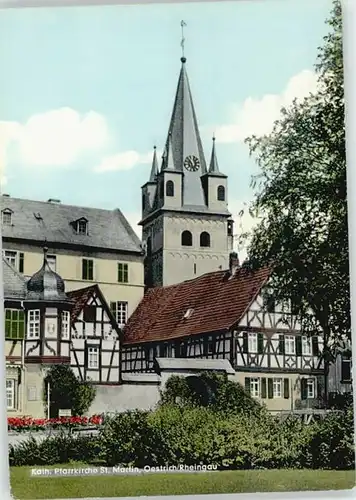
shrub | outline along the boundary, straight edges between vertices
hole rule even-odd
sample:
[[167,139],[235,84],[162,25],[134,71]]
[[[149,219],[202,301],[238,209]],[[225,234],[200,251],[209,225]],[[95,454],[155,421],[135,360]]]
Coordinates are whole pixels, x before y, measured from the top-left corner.
[[44,388],[43,397],[45,405],[47,405],[47,401],[48,383],[50,387],[50,417],[58,417],[59,409],[71,409],[73,415],[80,416],[88,411],[95,397],[95,388],[87,382],[81,381],[77,378],[70,366],[66,365],[52,365],[48,372],[44,382]]
[[63,433],[63,434],[51,437],[44,438],[40,440],[32,437],[14,446],[9,445],[9,460],[10,466],[20,466],[51,465],[61,463],[67,463],[71,461],[80,461],[91,462],[97,460],[101,455],[101,448],[100,439],[96,436],[75,436]]
[[65,434],[36,441],[32,438],[16,446],[9,446],[10,465],[38,465],[60,463],[79,460],[88,463],[101,459],[109,466],[119,465],[141,467],[146,466],[185,465],[216,465],[221,469],[286,468],[311,468],[350,469],[354,467],[353,422],[352,407],[340,413],[331,413],[323,420],[306,426],[299,418],[292,416],[283,421],[278,421],[262,410],[257,413],[221,411],[211,407],[188,406],[165,403],[154,411],[131,411],[104,418],[98,436],[76,436]]
[[209,407],[218,411],[227,412],[242,412],[252,414],[257,414],[263,410],[263,407],[245,391],[241,384],[229,380],[226,374],[210,372],[202,372],[198,376],[192,377],[183,377],[174,375],[169,378],[164,389],[161,394],[160,406],[165,405],[172,405],[176,404],[178,399],[181,406],[200,406]]
[[104,458],[108,466],[122,465],[142,467],[145,465],[155,461],[155,436],[152,436],[153,429],[148,424],[148,416],[150,412],[137,410],[123,413],[119,413],[113,417],[105,418],[103,426],[100,435]]
[[319,423],[315,425],[315,431],[310,443],[310,451],[312,459],[312,468],[333,469],[354,469],[355,465],[354,425],[353,411],[352,407],[348,407],[345,411],[331,413]]

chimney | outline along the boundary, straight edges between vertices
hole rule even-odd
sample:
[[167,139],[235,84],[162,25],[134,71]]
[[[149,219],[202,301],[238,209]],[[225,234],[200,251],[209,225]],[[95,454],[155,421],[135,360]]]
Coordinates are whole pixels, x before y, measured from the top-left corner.
[[235,252],[231,252],[229,258],[229,268],[230,276],[233,277],[236,273],[240,267],[240,263],[239,261],[238,254]]
[[46,201],[49,203],[58,204],[62,202],[58,199],[55,199],[51,198]]

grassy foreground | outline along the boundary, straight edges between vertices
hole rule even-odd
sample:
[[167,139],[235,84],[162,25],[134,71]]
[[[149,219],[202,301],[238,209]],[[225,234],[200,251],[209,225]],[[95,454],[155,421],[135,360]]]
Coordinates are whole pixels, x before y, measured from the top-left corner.
[[[355,486],[355,471],[293,470],[255,470],[216,472],[191,474],[170,474],[158,473],[141,476],[111,476],[58,478],[30,477],[31,467],[11,467],[11,484],[13,497],[20,500],[31,499],[48,499],[91,497],[113,497],[128,496],[196,494],[259,492],[311,490],[327,490],[350,489]],[[72,467],[68,464],[52,467]]]

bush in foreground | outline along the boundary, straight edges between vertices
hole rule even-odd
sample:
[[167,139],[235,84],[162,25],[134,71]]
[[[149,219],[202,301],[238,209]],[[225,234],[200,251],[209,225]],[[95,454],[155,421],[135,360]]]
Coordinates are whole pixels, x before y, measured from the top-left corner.
[[62,435],[38,441],[31,439],[9,448],[10,465],[39,465],[79,461],[91,463],[100,459],[108,466],[119,465],[140,467],[147,466],[215,464],[221,469],[289,468],[354,469],[353,422],[352,409],[328,416],[322,421],[306,425],[294,416],[281,423],[266,414],[256,415],[226,413],[218,412],[209,408],[168,406],[168,404],[152,412],[138,411],[122,413],[105,419],[98,436],[80,436]]

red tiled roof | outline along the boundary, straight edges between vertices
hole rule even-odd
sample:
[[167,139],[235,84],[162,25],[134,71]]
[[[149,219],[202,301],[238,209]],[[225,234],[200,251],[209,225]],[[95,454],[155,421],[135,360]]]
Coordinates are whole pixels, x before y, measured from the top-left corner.
[[[226,330],[230,328],[240,320],[270,276],[271,270],[267,268],[252,271],[248,269],[241,268],[230,280],[227,271],[220,271],[206,274],[200,277],[171,286],[155,288],[148,291],[130,318],[123,332],[124,338],[123,345],[145,342],[159,341]],[[188,309],[194,310],[189,318],[183,319]]]
[[74,323],[92,295],[95,290],[96,292],[98,287],[96,284],[85,288],[70,291],[66,293],[69,299],[73,301],[74,305],[71,311],[71,323]]

